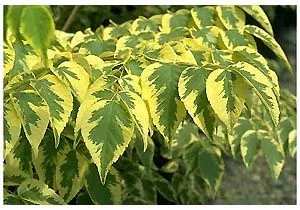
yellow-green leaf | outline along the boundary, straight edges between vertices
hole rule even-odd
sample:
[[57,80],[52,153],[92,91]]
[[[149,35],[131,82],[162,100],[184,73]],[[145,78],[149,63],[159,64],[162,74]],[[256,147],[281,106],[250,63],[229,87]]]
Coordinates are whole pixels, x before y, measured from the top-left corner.
[[241,154],[244,162],[247,167],[251,167],[252,164],[256,157],[258,150],[259,140],[257,134],[258,133],[254,130],[248,130],[242,135],[240,144]]
[[154,63],[145,68],[141,76],[142,98],[148,102],[150,110],[150,114],[153,120],[154,124],[163,136],[165,137],[166,141],[170,140],[175,133],[177,128],[184,118],[185,116],[185,110],[184,106],[179,97],[178,92],[178,83],[180,75],[184,69],[184,67],[172,64],[166,64]]
[[66,204],[64,200],[56,194],[54,190],[50,188],[45,184],[35,179],[26,179],[18,188],[18,195],[23,199],[30,202],[35,204],[50,205],[64,205]]
[[48,125],[50,117],[49,109],[46,103],[42,97],[38,95],[37,91],[31,90],[26,90],[18,92],[12,94],[12,98],[16,111],[22,122],[23,127],[27,138],[32,146],[33,154],[36,155],[38,154],[38,147],[44,135]]
[[113,163],[122,155],[129,143],[133,135],[134,127],[130,114],[124,104],[114,100],[100,100],[91,106],[85,113],[85,117],[82,121],[81,128],[81,132],[86,146],[91,154],[92,158],[98,169],[102,183],[105,183],[106,177]]
[[203,7],[198,7],[194,8],[191,10],[191,14],[195,23],[199,29],[200,29],[206,26],[211,26],[215,25],[216,17],[217,14],[215,8],[211,6],[205,6]]
[[259,28],[256,26],[250,25],[246,25],[244,30],[249,33],[262,40],[266,46],[268,46],[282,61],[287,69],[288,70],[291,72],[293,72],[292,68],[284,52],[280,46],[273,37],[263,30]]
[[235,6],[217,6],[216,9],[218,15],[222,23],[227,29],[238,28],[242,29],[245,25],[245,15],[243,11],[237,7]]
[[214,116],[213,111],[209,102],[206,95],[206,80],[208,76],[213,70],[202,67],[190,67],[183,71],[180,77],[178,86],[179,94],[187,110],[192,117],[194,121],[203,132],[212,140],[216,122],[216,120]]
[[70,89],[61,81],[57,77],[53,75],[47,75],[37,80],[33,81],[33,85],[34,87],[44,99],[48,105],[50,114],[50,122],[53,129],[55,140],[55,146],[57,147],[59,143],[60,135],[67,123],[70,115],[73,108],[73,98]]
[[89,74],[85,71],[83,67],[73,61],[66,61],[62,63],[56,68],[51,68],[52,72],[69,87],[71,88],[71,90],[78,100],[79,102],[83,102],[83,99],[90,84]]
[[239,5],[240,9],[241,8],[247,13],[251,16],[257,21],[261,24],[261,25],[270,35],[274,36],[273,34],[273,30],[270,22],[267,16],[263,10],[259,5]]

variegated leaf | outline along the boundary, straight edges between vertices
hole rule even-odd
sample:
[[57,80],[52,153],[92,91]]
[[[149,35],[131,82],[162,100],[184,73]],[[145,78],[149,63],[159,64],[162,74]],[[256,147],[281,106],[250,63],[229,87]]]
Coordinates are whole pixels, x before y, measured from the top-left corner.
[[122,102],[126,105],[133,121],[139,132],[142,137],[144,144],[144,152],[147,148],[147,144],[148,142],[147,140],[148,136],[149,120],[148,111],[146,106],[142,98],[135,93],[130,91],[122,91],[118,93]]
[[67,147],[62,150],[58,152],[57,162],[58,162],[56,173],[56,186],[58,190],[58,193],[67,203],[72,200],[81,189],[83,187],[84,183],[85,174],[87,170],[88,166],[88,161],[80,153]]
[[191,10],[191,14],[196,25],[199,29],[200,29],[207,26],[211,26],[215,25],[216,20],[216,16],[217,14],[215,8],[211,6],[206,6],[202,7],[198,7],[194,8]]
[[102,99],[111,99],[115,93],[110,90],[106,89],[106,88],[111,86],[114,83],[118,81],[118,78],[113,76],[104,76],[99,78],[91,85],[86,94],[84,100],[80,106],[77,115],[76,122],[74,130],[74,135],[76,140],[77,139],[79,135],[78,135],[81,128],[82,122],[83,120],[86,116],[85,112],[88,111],[90,106],[91,106],[98,101]]
[[11,193],[6,189],[4,187],[3,200],[3,204],[6,205],[24,205],[27,203],[23,200],[17,195],[13,193]]
[[40,79],[33,81],[33,85],[37,92],[41,95],[48,105],[50,114],[50,122],[53,129],[55,140],[55,146],[57,147],[59,143],[61,133],[65,127],[68,121],[70,115],[73,108],[73,98],[70,89],[61,81],[57,77],[53,75],[46,75]]
[[206,80],[208,76],[213,70],[202,67],[191,67],[183,71],[181,75],[179,80],[178,87],[179,94],[187,110],[192,117],[194,121],[203,132],[211,139],[213,138],[213,135],[216,124],[216,120],[213,113],[211,106],[207,98],[206,93]]
[[78,100],[80,102],[82,102],[86,93],[87,90],[90,84],[89,74],[85,71],[83,67],[73,61],[66,61],[62,63],[56,68],[51,68],[52,72],[69,87],[71,88],[71,90]]
[[177,12],[178,13],[172,14],[164,14],[162,18],[162,26],[161,31],[166,32],[170,32],[176,28],[183,27],[189,26],[188,25],[188,23],[191,17],[190,18],[190,14],[181,14]]
[[292,68],[284,52],[280,46],[273,37],[263,30],[259,28],[256,26],[250,25],[246,25],[244,30],[249,33],[262,40],[265,44],[267,46],[280,58],[285,65],[286,68],[291,72],[293,72]]
[[243,61],[248,63],[254,66],[262,72],[269,80],[273,84],[273,88],[274,93],[279,100],[279,98],[280,93],[279,92],[279,88],[278,79],[276,73],[270,69],[267,62],[263,56],[261,55],[255,50],[251,48],[242,46],[241,46],[234,48],[234,51],[232,55],[233,59],[237,62],[239,61]]
[[257,133],[255,130],[248,130],[242,135],[240,144],[241,154],[244,162],[247,167],[251,167],[252,164],[256,157],[259,143],[260,142],[258,138]]
[[226,69],[219,69],[213,71],[208,77],[206,83],[206,91],[207,97],[215,113],[219,118],[227,127],[227,128],[231,134],[232,129],[237,121],[241,113],[244,106],[245,98],[245,93],[247,86],[241,77],[234,74],[230,71]]
[[228,29],[234,28],[238,28],[242,29],[245,25],[245,15],[243,11],[237,7],[233,6],[217,6],[216,9],[218,15],[223,25]]
[[22,133],[19,139],[12,150],[11,151],[7,156],[6,159],[6,165],[17,170],[19,170],[31,176],[33,175],[32,164],[32,152],[31,147],[29,142],[24,135],[24,133]]
[[12,94],[12,98],[16,111],[22,122],[23,127],[27,138],[32,146],[33,154],[36,156],[38,153],[38,147],[44,135],[48,125],[50,117],[49,109],[46,103],[43,98],[39,96],[37,92],[33,90],[27,90],[19,92]]
[[118,39],[123,36],[130,35],[130,33],[128,29],[124,27],[120,26],[115,26],[117,27],[105,27],[103,31],[103,40],[116,39]]
[[277,99],[272,89],[273,85],[272,84],[269,80],[263,73],[253,66],[245,62],[239,62],[231,66],[228,68],[237,73],[243,77],[247,83],[251,86],[253,90],[262,102],[268,111],[272,119],[275,126],[277,126],[279,121],[279,116],[280,112],[278,104]]
[[91,71],[90,73],[92,82],[93,81],[97,80],[100,76],[104,74],[105,70],[104,72],[103,70],[107,63],[104,62],[101,58],[94,55],[89,55],[85,57],[85,59],[88,63],[90,66]]
[[93,55],[101,57],[108,57],[113,56],[114,52],[116,48],[115,43],[112,41],[104,41],[97,39],[90,39],[90,40],[83,43],[80,48],[78,52],[80,54],[89,55]]
[[131,32],[134,34],[138,34],[142,32],[152,31],[153,32],[158,32],[158,24],[154,21],[140,16],[140,17],[133,21],[132,25],[131,26]]
[[92,164],[90,164],[90,165],[87,172],[85,184],[87,190],[93,203],[97,205],[114,204],[120,204],[121,202],[121,192],[122,190],[121,179],[118,172],[115,168],[112,167],[109,173],[108,172],[106,183],[103,185],[100,178],[96,165]]
[[203,46],[211,49],[215,49],[217,47],[219,34],[221,30],[218,27],[214,26],[207,26],[197,30],[191,30],[191,36],[197,41],[200,46]]
[[274,36],[273,34],[273,30],[270,22],[267,16],[263,10],[259,5],[239,5],[240,9],[241,8],[247,13],[251,16],[257,21],[261,24],[261,25],[270,35]]
[[147,145],[147,149],[145,150],[144,151],[144,146],[143,141],[138,135],[135,142],[135,144],[136,152],[138,156],[144,167],[148,168],[157,169],[153,161],[154,154],[155,150],[155,145],[152,139],[148,136],[147,137],[147,141],[148,141]]
[[35,204],[50,205],[62,205],[66,204],[64,200],[56,194],[54,190],[50,188],[45,184],[35,179],[26,179],[18,188],[18,195],[23,199],[30,202]]
[[272,138],[268,136],[264,133],[260,133],[261,135],[261,144],[262,150],[268,163],[272,176],[274,179],[278,179],[279,176],[282,170],[285,160],[284,151],[281,143],[280,143],[273,138]]
[[129,73],[133,75],[140,76],[144,68],[150,64],[150,62],[149,61],[142,57],[138,57],[136,58],[132,58],[127,61],[124,65],[128,72]]
[[254,48],[252,44],[243,34],[241,29],[232,28],[225,31],[220,31],[221,38],[223,43],[228,50],[232,50],[236,47],[241,46],[248,46]]
[[54,142],[55,140],[53,134],[50,130],[47,130],[43,139],[43,140],[39,146],[38,153],[37,157],[33,158],[33,162],[35,169],[40,181],[48,185],[50,188],[57,189],[55,181],[55,177],[57,164],[57,155],[58,151],[63,150],[65,147],[65,143],[63,139],[62,140],[59,145],[56,149]]
[[184,69],[184,67],[172,64],[166,64],[154,63],[145,68],[141,76],[142,98],[148,102],[152,119],[154,124],[168,142],[172,137],[180,123],[184,119],[185,115],[185,109],[183,104],[180,100],[178,93],[178,83],[180,75]]
[[139,83],[140,79],[139,76],[133,75],[128,74],[128,75],[121,77],[118,81],[118,82],[123,90],[129,91],[137,94],[138,95],[142,94],[141,93],[141,88]]
[[19,139],[19,137],[21,130],[21,122],[11,101],[8,102],[3,104],[3,121],[4,149],[4,160],[14,146],[15,146]]
[[295,156],[297,146],[296,145],[297,141],[296,143],[297,139],[296,137],[297,133],[295,128],[294,130],[293,130],[289,133],[288,140],[288,144],[289,152],[292,157],[294,157],[294,154]]
[[4,170],[3,177],[3,185],[6,186],[19,186],[21,183],[27,179],[30,179],[31,177],[29,174],[23,171],[18,168],[16,168],[6,164],[3,164],[3,172]]
[[81,132],[85,143],[90,153],[95,164],[97,165],[101,180],[102,183],[105,183],[106,177],[113,163],[122,155],[129,143],[132,137],[134,129],[134,125],[131,118],[130,114],[127,109],[124,105],[117,101],[111,100],[101,100],[91,106],[85,113],[85,117],[82,121],[81,128]]
[[155,39],[158,43],[158,44],[162,45],[167,43],[171,41],[179,41],[186,37],[188,30],[187,28],[183,27],[178,27],[180,28],[176,28],[169,32],[160,32],[155,35]]

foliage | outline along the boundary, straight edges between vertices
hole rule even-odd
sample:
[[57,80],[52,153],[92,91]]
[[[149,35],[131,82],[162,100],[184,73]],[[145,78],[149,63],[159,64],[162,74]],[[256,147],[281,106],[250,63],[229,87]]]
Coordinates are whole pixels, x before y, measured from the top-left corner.
[[[55,29],[49,8],[41,6],[10,6],[6,18],[7,29],[4,50],[4,181],[4,204],[64,204],[68,203],[87,204],[157,204],[162,200],[177,204],[201,204],[208,198],[214,198],[219,188],[224,172],[223,156],[240,157],[249,168],[260,154],[264,155],[274,179],[278,179],[287,155],[294,156],[296,151],[296,99],[289,91],[279,88],[277,75],[269,66],[268,61],[258,52],[255,39],[259,39],[276,54],[287,72],[293,72],[284,52],[273,36],[272,27],[263,10],[258,6],[241,7],[231,6],[201,6],[146,18],[142,17],[118,25],[114,23],[106,27],[101,26],[94,32],[88,29],[84,32],[66,33]],[[263,26],[246,25],[246,15],[250,15]],[[31,22],[35,23],[32,29]]]

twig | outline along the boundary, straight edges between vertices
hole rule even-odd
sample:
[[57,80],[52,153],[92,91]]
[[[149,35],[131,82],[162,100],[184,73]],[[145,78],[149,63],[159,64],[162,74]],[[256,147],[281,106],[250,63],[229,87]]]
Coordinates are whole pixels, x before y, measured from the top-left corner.
[[67,31],[70,25],[74,19],[75,15],[75,14],[79,8],[80,6],[81,5],[78,5],[74,6],[74,7],[70,15],[64,25],[62,29],[62,31]]

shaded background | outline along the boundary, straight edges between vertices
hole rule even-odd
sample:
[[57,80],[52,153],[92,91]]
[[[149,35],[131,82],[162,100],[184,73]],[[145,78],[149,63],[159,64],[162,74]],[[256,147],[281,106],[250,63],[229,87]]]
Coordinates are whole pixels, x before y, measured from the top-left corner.
[[[273,181],[270,172],[265,170],[269,167],[263,158],[258,158],[251,169],[247,169],[241,161],[224,157],[225,167],[225,172],[220,191],[215,200],[211,201],[207,199],[206,204],[296,204],[296,159],[288,158],[282,173],[277,181]],[[87,28],[95,30],[101,25],[106,26],[110,24],[110,20],[116,23],[122,23],[129,20],[135,19],[140,16],[149,17],[156,14],[166,13],[168,11],[174,11],[184,8],[189,9],[193,7],[189,5],[179,6],[157,6],[153,5],[147,6],[99,6],[66,6],[60,5],[51,7],[56,25],[56,29],[63,30],[70,32],[83,31]],[[294,70],[296,69],[296,6],[262,6],[268,16],[273,27],[275,38],[282,47],[286,54]],[[261,53],[269,59],[272,64],[272,68],[277,72],[279,78],[280,86],[289,89],[292,93],[296,94],[296,76],[292,76],[282,69],[281,64],[276,61],[273,53],[258,40],[256,40]],[[247,22],[255,24],[255,20],[247,16]]]

